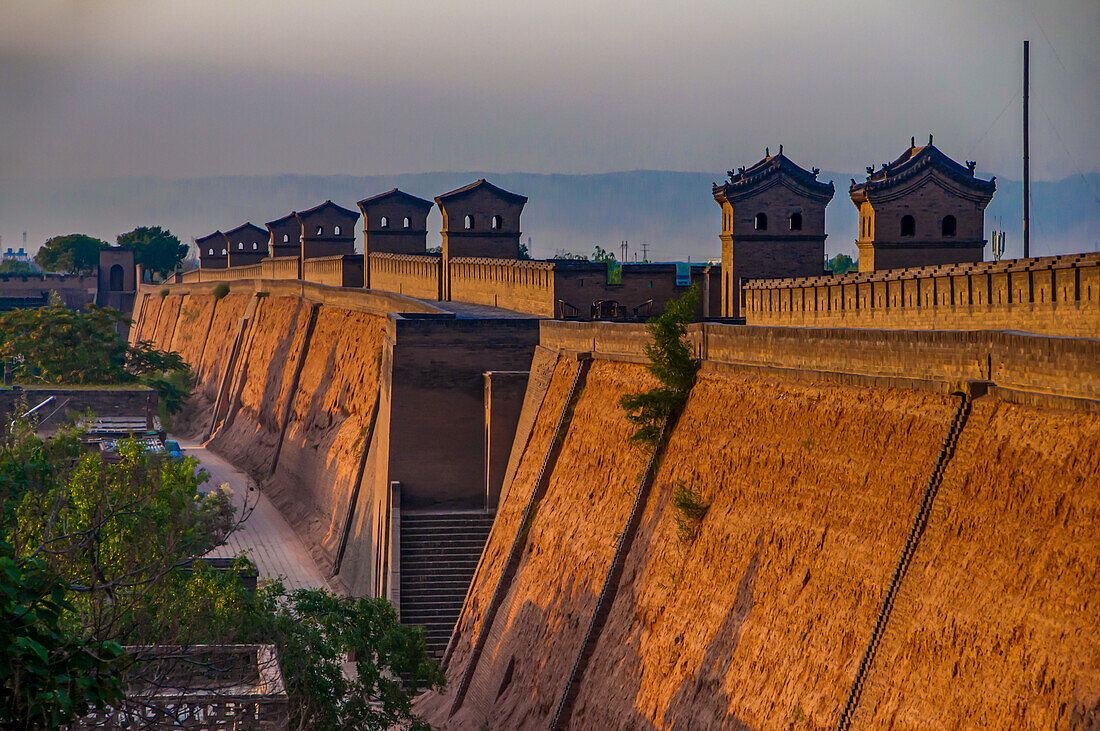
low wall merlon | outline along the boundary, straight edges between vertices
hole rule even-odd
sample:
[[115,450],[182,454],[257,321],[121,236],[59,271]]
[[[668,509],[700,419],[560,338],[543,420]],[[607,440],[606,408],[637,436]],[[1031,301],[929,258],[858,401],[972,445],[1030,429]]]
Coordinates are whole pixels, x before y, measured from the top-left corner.
[[[744,326],[705,323],[689,325],[688,334],[697,357],[704,362],[893,378],[921,379],[946,382],[969,380],[989,380],[1004,388],[1082,399],[1100,400],[1100,339],[1045,336],[1003,331],[924,331]],[[645,358],[644,346],[650,341],[643,325],[585,322],[541,321],[540,345],[549,349],[592,353],[613,360],[636,362]]]

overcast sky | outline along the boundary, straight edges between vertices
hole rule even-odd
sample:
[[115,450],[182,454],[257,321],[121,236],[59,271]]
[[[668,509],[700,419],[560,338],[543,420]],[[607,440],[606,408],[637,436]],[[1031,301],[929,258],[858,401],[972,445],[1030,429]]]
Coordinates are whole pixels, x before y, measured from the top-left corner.
[[796,162],[844,172],[895,158],[914,134],[920,142],[932,130],[941,149],[1002,177],[1020,178],[1021,39],[1032,39],[1033,175],[1042,180],[1100,171],[1100,3],[1095,0],[901,1],[793,0],[671,0],[652,2],[588,0],[357,0],[298,2],[283,0],[3,0],[0,4],[0,179],[153,175],[167,177],[273,173],[352,174],[472,170],[582,173],[638,169],[717,171],[751,163],[781,143]]

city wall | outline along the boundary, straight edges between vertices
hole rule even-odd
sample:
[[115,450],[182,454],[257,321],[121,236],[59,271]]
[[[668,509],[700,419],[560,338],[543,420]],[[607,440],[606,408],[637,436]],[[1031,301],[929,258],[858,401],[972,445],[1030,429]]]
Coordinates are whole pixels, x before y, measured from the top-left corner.
[[[416,709],[438,728],[835,728],[860,676],[851,728],[998,727],[1087,728],[1100,708],[1100,631],[1093,610],[1100,598],[1100,547],[1093,528],[1100,522],[1100,357],[1099,341],[990,332],[949,333],[703,325],[690,332],[697,353],[707,360],[648,480],[652,447],[632,443],[619,398],[653,384],[641,357],[641,326],[545,322],[531,374],[550,364],[551,377],[530,379],[526,401],[537,413],[526,430],[521,417],[501,506],[448,650],[446,692],[422,695]],[[912,551],[866,673],[859,670],[905,547]],[[705,512],[687,531],[674,494],[680,484],[692,489]],[[943,473],[918,543],[909,542],[937,462]]]
[[193,366],[197,381],[193,396],[170,430],[209,441],[209,447],[247,472],[280,509],[338,584],[359,595],[386,595],[391,487],[398,482],[401,508],[485,508],[489,494],[500,490],[487,484],[488,460],[484,373],[493,370],[526,371],[539,335],[537,319],[459,319],[426,303],[395,294],[303,282],[254,280],[231,281],[226,295],[215,282],[142,287],[137,300],[132,336],[178,351]]
[[745,281],[742,285],[742,312],[748,324],[757,325],[899,329],[985,330],[1004,329],[1077,337],[1100,337],[1100,253],[1073,255],[848,274],[840,276]]

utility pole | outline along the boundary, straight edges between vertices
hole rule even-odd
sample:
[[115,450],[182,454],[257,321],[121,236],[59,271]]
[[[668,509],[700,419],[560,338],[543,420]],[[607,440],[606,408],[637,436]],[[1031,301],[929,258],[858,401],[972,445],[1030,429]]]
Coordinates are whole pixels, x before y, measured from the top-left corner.
[[1029,238],[1030,197],[1029,154],[1029,41],[1025,39],[1023,47],[1023,180],[1023,258],[1029,258],[1030,254]]
[[621,243],[621,257],[620,261],[624,262],[628,262],[628,243],[625,239]]
[[642,252],[642,261],[647,263],[648,259],[647,253],[648,249],[648,244],[643,242],[642,247],[643,251]]

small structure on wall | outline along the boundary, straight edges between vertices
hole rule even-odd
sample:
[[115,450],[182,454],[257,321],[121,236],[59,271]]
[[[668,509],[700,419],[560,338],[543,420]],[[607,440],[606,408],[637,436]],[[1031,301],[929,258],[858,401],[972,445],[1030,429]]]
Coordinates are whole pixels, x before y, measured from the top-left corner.
[[227,241],[228,265],[232,267],[250,265],[259,263],[268,256],[268,248],[270,237],[269,231],[248,222],[223,234]]
[[859,272],[901,268],[979,262],[983,260],[984,240],[984,212],[996,189],[995,178],[984,180],[975,176],[975,161],[960,165],[935,147],[930,134],[928,144],[918,148],[913,137],[910,146],[900,157],[876,170],[869,165],[867,180],[861,183],[852,182],[849,192],[853,203],[859,211]]
[[[442,241],[443,267],[447,268],[450,259],[459,257],[505,259],[519,259],[520,217],[527,197],[504,190],[480,178],[473,183],[441,195],[435,199],[443,215]],[[450,299],[450,289],[445,280],[443,299]]]
[[[371,253],[381,253],[421,255],[426,254],[427,216],[434,203],[394,188],[387,192],[359,201],[358,206],[363,216],[365,272],[369,272],[368,260]],[[369,276],[364,286],[370,287]]]
[[305,259],[354,254],[355,232],[355,225],[360,215],[358,211],[346,209],[329,200],[309,210],[294,214],[300,225],[301,237],[301,258]]
[[834,185],[817,181],[818,169],[805,170],[785,156],[781,145],[778,154],[774,156],[766,149],[764,158],[750,167],[729,171],[727,183],[712,185],[712,194],[722,211],[722,252],[721,313],[723,317],[738,317],[740,309],[740,281],[750,279],[813,276],[822,274],[825,249],[825,208],[834,195]]
[[265,224],[269,232],[269,251],[271,257],[298,257],[301,251],[302,226],[295,211],[290,214]]
[[225,269],[228,265],[228,245],[225,235],[219,230],[193,240],[199,251],[200,269]]

